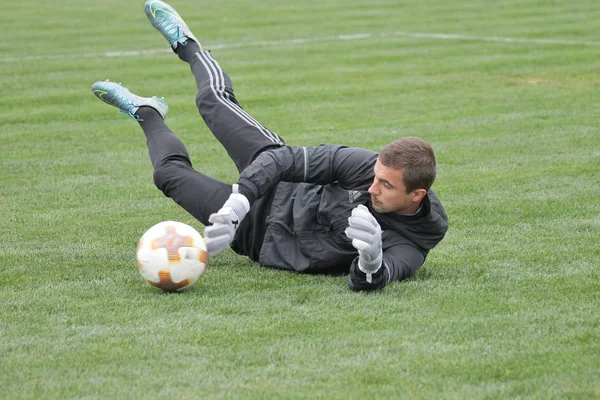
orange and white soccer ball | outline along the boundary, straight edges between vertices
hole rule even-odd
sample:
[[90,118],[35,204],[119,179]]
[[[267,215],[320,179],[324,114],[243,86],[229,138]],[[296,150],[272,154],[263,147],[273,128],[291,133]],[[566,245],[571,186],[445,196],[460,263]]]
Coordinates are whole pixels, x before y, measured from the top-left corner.
[[202,237],[194,228],[184,223],[172,221],[164,221],[153,226],[145,232],[139,241],[137,249],[137,263],[139,271],[144,279],[153,286],[169,292],[180,291],[192,285],[204,274],[208,261],[206,246]]

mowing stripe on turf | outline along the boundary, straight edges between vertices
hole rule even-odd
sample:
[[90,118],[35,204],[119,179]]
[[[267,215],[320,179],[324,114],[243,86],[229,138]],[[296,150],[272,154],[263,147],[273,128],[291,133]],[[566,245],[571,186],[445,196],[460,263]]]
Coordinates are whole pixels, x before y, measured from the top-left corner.
[[[240,42],[203,46],[213,50],[246,47],[266,47],[329,41],[348,41],[390,37],[405,37],[421,39],[480,41],[525,44],[558,45],[573,46],[600,46],[600,41],[587,41],[546,38],[520,38],[493,36],[480,36],[456,34],[401,32],[384,32],[376,34],[368,33],[346,34],[322,37],[300,38],[280,40]],[[162,53],[171,53],[172,49],[164,49],[119,51],[100,53],[66,54],[0,58],[0,63],[5,63],[29,61],[87,58],[133,57],[143,55],[150,55]]]

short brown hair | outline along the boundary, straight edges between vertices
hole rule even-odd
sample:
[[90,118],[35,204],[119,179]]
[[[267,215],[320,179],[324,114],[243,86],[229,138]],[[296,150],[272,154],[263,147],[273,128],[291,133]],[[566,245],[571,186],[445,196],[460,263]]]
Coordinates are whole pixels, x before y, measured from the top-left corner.
[[422,139],[415,137],[405,137],[396,140],[383,148],[378,157],[379,161],[386,167],[397,169],[404,169],[403,178],[407,193],[409,193],[417,189],[422,189],[429,190],[436,177],[437,164],[434,152],[430,145]]

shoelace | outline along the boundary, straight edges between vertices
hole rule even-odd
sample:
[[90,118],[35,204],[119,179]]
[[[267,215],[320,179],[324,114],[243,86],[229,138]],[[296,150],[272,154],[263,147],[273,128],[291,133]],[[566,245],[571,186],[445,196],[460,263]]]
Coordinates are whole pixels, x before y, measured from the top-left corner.
[[[139,116],[127,111],[119,109],[119,111],[120,113],[128,116],[131,118],[136,121],[144,121]],[[132,103],[131,105],[133,105]]]

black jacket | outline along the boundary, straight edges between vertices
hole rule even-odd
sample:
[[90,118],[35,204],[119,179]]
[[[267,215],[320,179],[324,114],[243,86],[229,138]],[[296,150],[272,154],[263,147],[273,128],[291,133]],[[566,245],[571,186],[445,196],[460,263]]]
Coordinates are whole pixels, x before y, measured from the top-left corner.
[[251,203],[275,189],[266,223],[265,234],[258,261],[267,266],[305,272],[356,270],[358,252],[344,233],[352,210],[360,204],[366,205],[379,223],[383,232],[383,263],[387,271],[387,281],[400,280],[409,276],[422,265],[428,252],[442,240],[448,228],[447,216],[440,202],[433,192],[429,191],[418,214],[413,216],[377,213],[372,209],[368,190],[374,179],[373,168],[377,158],[377,153],[364,149],[333,145],[322,145],[315,147],[295,147],[287,146],[261,153],[252,164],[243,171],[238,182],[241,193],[247,196]]

